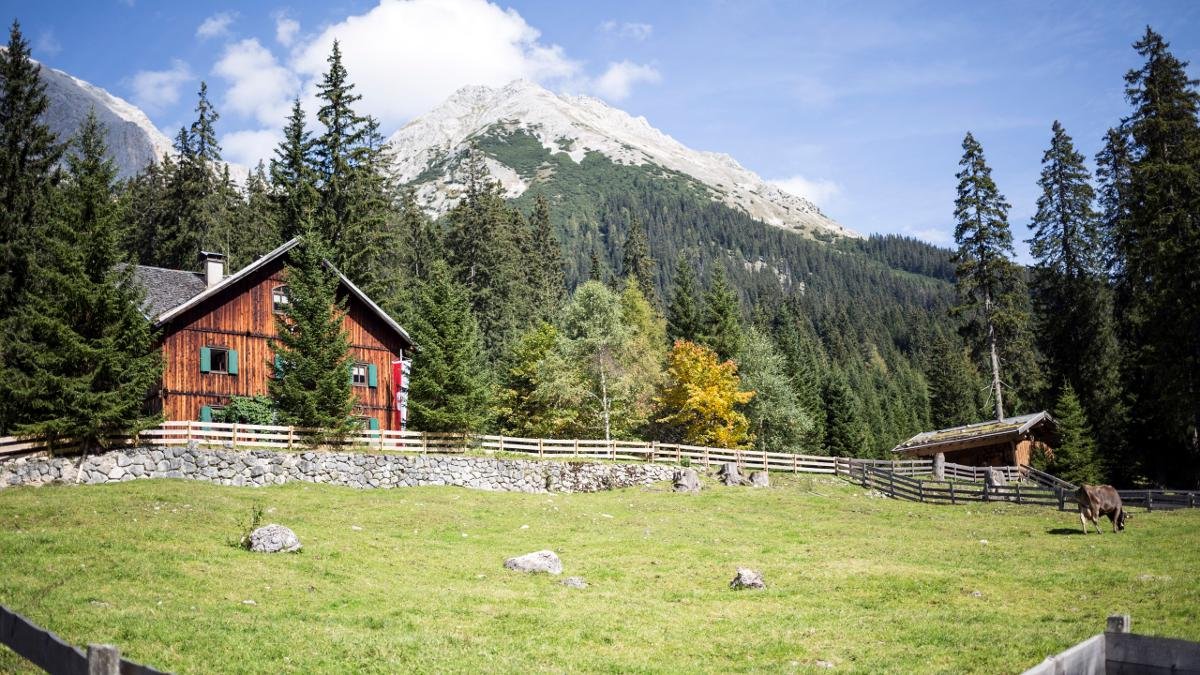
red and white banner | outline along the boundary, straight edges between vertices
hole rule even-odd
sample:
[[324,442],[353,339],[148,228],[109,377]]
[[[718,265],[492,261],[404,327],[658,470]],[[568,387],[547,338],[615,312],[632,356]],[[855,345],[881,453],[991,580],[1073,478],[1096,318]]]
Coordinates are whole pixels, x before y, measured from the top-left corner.
[[406,430],[407,420],[407,406],[411,373],[411,359],[392,360],[394,390],[395,394],[394,407],[394,428],[402,431]]

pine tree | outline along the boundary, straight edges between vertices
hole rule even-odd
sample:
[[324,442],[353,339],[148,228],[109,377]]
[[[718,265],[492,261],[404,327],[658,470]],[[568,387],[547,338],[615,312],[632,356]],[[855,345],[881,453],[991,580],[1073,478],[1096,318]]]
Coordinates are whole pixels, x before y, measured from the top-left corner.
[[282,240],[287,240],[305,233],[300,230],[302,224],[312,224],[319,197],[316,185],[316,175],[313,165],[313,143],[307,130],[305,114],[298,98],[296,98],[283,131],[284,137],[270,162],[271,194]]
[[483,430],[491,420],[492,385],[481,335],[471,307],[467,291],[455,279],[443,260],[435,260],[430,263],[427,278],[418,282],[410,313],[405,317],[407,326],[420,349],[414,363],[410,399],[411,426],[422,431],[475,432]]
[[739,303],[736,291],[729,287],[723,265],[717,265],[713,275],[711,286],[705,297],[702,344],[713,349],[721,359],[730,359],[740,352],[744,339]]
[[1055,121],[1050,148],[1045,152],[1039,185],[1042,191],[1032,223],[1031,253],[1036,260],[1032,292],[1036,314],[1038,345],[1055,377],[1069,382],[1074,391],[1078,391],[1091,420],[1107,429],[1106,438],[1112,448],[1123,424],[1118,377],[1118,350],[1113,327],[1111,298],[1104,276],[1104,243],[1100,227],[1100,216],[1092,207],[1095,197],[1083,159],[1061,124]]
[[275,375],[267,385],[282,423],[297,426],[324,430],[317,442],[342,437],[352,430],[352,413],[355,403],[350,375],[351,360],[349,336],[344,327],[345,303],[337,298],[339,279],[327,263],[322,241],[318,238],[305,238],[289,252],[286,274],[290,299],[287,312],[276,314],[277,340],[273,341]]
[[1053,457],[1046,467],[1048,471],[1068,481],[1080,484],[1095,484],[1099,482],[1103,473],[1090,423],[1073,388],[1069,384],[1064,387],[1054,408],[1053,414],[1056,421],[1059,438],[1058,447],[1053,450]]
[[1100,186],[1098,201],[1102,211],[1101,220],[1101,234],[1104,247],[1106,269],[1111,276],[1119,278],[1123,275],[1122,252],[1129,249],[1129,243],[1120,241],[1128,229],[1131,194],[1131,182],[1132,160],[1127,130],[1114,128],[1106,131],[1104,148],[1096,155],[1097,176]]
[[960,341],[940,333],[932,337],[925,358],[925,374],[928,385],[928,396],[931,424],[935,429],[948,428],[978,422],[979,412],[976,403],[977,380],[975,376],[975,370]]
[[121,211],[116,196],[116,168],[107,154],[103,131],[93,111],[85,119],[67,157],[67,175],[60,201],[61,207],[39,252],[26,299],[3,324],[9,360],[0,390],[15,433],[52,439],[71,439],[81,447],[106,446],[110,436],[134,433],[150,425],[154,418],[143,413],[143,402],[160,375],[161,357],[153,348],[150,326],[139,310],[143,296],[120,246]]
[[1129,196],[1126,217],[1117,220],[1116,240],[1120,261],[1117,282],[1119,309],[1125,341],[1125,385],[1132,397],[1133,436],[1156,452],[1146,457],[1149,471],[1160,480],[1178,480],[1178,476],[1200,477],[1200,339],[1200,293],[1200,267],[1195,263],[1200,257],[1200,174],[1200,93],[1187,73],[1187,64],[1175,58],[1162,36],[1149,29],[1134,47],[1145,60],[1144,65],[1126,74],[1126,96],[1134,111],[1124,123],[1130,139]]
[[635,213],[631,216],[628,234],[624,244],[623,255],[622,274],[627,278],[635,279],[644,296],[651,301],[656,297],[655,286],[655,261],[650,254],[648,238],[644,226]]
[[527,281],[531,294],[531,305],[535,313],[548,320],[564,302],[566,295],[564,276],[565,265],[560,242],[554,230],[547,199],[541,194],[534,199],[534,208],[530,217],[531,239],[527,258],[530,262],[527,267],[529,277]]
[[215,165],[221,161],[221,149],[216,137],[215,124],[219,118],[219,114],[208,99],[206,82],[201,81],[199,90],[197,94],[196,119],[190,127],[189,134],[192,153],[196,158],[209,165]]
[[1014,254],[1007,214],[1010,207],[995,185],[981,147],[969,132],[963,142],[962,170],[958,174],[958,195],[955,206],[957,252],[954,259],[956,264],[956,285],[959,301],[953,313],[966,317],[965,333],[972,338],[976,351],[986,355],[991,374],[992,398],[997,419],[1004,419],[1005,413],[1001,365],[1007,360],[1009,381],[1015,384],[1019,378],[1037,376],[1036,366],[1030,365],[1026,314],[1023,307],[1028,298],[1017,269],[1011,258]]
[[825,431],[824,446],[826,453],[832,456],[851,457],[867,457],[869,450],[866,427],[861,416],[860,403],[852,392],[844,374],[835,370],[826,378],[823,389],[823,396],[825,407]]
[[[56,181],[56,168],[64,149],[44,120],[49,104],[44,85],[40,78],[40,66],[30,58],[30,46],[22,35],[19,23],[14,19],[7,48],[0,51],[0,319],[15,309],[30,277],[32,256],[39,247],[40,234],[49,215],[53,187]],[[0,432],[4,422],[0,418]]]
[[780,352],[786,360],[787,372],[791,374],[793,387],[796,391],[802,408],[812,413],[813,429],[805,436],[804,445],[815,452],[823,446],[825,417],[822,413],[824,409],[822,394],[824,377],[828,367],[827,358],[810,321],[801,316],[797,316],[790,306],[786,305],[779,310],[776,320],[775,338]]
[[681,253],[677,260],[668,310],[668,335],[673,340],[683,340],[694,341],[698,340],[703,330],[699,293],[697,287],[695,270],[688,256]]

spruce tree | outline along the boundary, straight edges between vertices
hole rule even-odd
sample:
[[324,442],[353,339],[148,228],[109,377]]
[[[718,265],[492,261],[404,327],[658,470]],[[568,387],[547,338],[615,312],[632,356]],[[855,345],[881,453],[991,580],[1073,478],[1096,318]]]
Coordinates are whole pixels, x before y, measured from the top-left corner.
[[832,456],[849,457],[865,457],[869,454],[866,426],[863,421],[859,401],[850,388],[845,375],[839,370],[835,370],[826,378],[823,389],[825,420],[825,430],[824,447],[826,453]]
[[116,168],[107,154],[103,131],[92,110],[85,120],[67,155],[67,173],[60,200],[61,210],[49,225],[33,271],[27,295],[13,316],[0,323],[6,336],[7,366],[0,390],[14,433],[51,439],[71,439],[81,447],[106,446],[110,436],[133,434],[155,421],[143,412],[145,398],[159,378],[162,357],[154,350],[150,325],[139,309],[143,296],[120,245],[121,208],[116,198]]
[[0,319],[14,311],[29,281],[33,254],[40,246],[39,240],[49,216],[57,165],[65,149],[47,125],[44,118],[49,106],[45,85],[40,78],[40,66],[31,59],[29,45],[22,35],[19,23],[14,19],[7,48],[0,51]]
[[723,266],[718,264],[714,272],[711,286],[705,297],[702,344],[713,349],[721,360],[732,358],[740,352],[744,339],[740,308],[736,291],[729,286]]
[[548,200],[540,194],[534,199],[534,208],[530,217],[531,239],[527,259],[528,284],[531,295],[531,305],[535,313],[548,320],[562,305],[566,297],[564,274],[565,263],[560,242],[555,232],[551,217]]
[[338,299],[339,278],[327,263],[323,243],[318,237],[306,237],[290,251],[285,271],[290,299],[287,312],[276,314],[277,339],[272,341],[275,357],[272,363],[275,375],[267,385],[282,423],[321,430],[316,442],[339,439],[351,431],[353,424],[351,416],[355,403],[350,374],[351,363],[349,335],[344,327],[345,301]]
[[1113,328],[1111,296],[1105,280],[1104,243],[1100,227],[1100,216],[1093,208],[1095,196],[1083,158],[1061,125],[1056,120],[1050,146],[1044,156],[1039,186],[1042,190],[1032,224],[1031,253],[1036,261],[1031,289],[1036,313],[1038,346],[1055,378],[1069,382],[1074,391],[1080,392],[1084,408],[1097,427],[1104,424],[1109,447],[1114,446],[1123,420],[1119,390],[1117,344]]
[[1094,484],[1100,481],[1103,473],[1090,423],[1073,388],[1068,384],[1063,389],[1053,410],[1053,414],[1056,421],[1059,438],[1058,446],[1053,449],[1053,457],[1046,467],[1048,471],[1068,481],[1079,484]]
[[[1027,324],[1028,319],[1023,307],[1027,297],[1018,269],[1011,259],[1014,254],[1007,216],[1010,207],[995,185],[981,147],[972,134],[967,133],[962,144],[964,153],[959,163],[962,169],[958,174],[958,195],[955,202],[956,282],[959,303],[953,313],[966,319],[964,331],[971,339],[977,353],[985,355],[991,375],[991,389],[996,419],[1004,419],[1005,413],[1003,385],[1017,382],[1019,378],[1037,375],[1036,366],[1029,365],[1030,350],[1028,345]],[[1006,361],[1009,368],[1001,374]]]
[[1200,339],[1200,279],[1196,262],[1200,257],[1200,154],[1200,94],[1187,72],[1187,64],[1174,57],[1163,37],[1149,28],[1134,47],[1145,60],[1143,66],[1126,74],[1126,96],[1134,110],[1124,125],[1130,140],[1129,196],[1125,217],[1117,220],[1116,242],[1120,259],[1117,289],[1125,346],[1125,386],[1132,398],[1133,437],[1155,452],[1146,457],[1148,469],[1157,480],[1177,480],[1186,474],[1193,482],[1200,473]]
[[648,238],[644,226],[635,213],[631,216],[629,229],[623,250],[622,274],[627,278],[632,278],[636,281],[644,296],[653,302],[656,297],[655,284],[655,261],[650,254]]
[[680,340],[697,341],[703,330],[701,306],[695,270],[688,256],[681,253],[677,260],[676,267],[667,315],[668,325],[668,334],[671,340]]
[[453,274],[443,260],[432,260],[429,265],[427,278],[418,282],[409,314],[404,319],[419,349],[414,362],[409,407],[412,428],[424,431],[455,432],[475,432],[483,430],[491,421],[492,384],[483,342],[466,289],[453,278]]
[[979,422],[979,412],[976,406],[976,393],[977,381],[974,376],[975,370],[960,341],[938,332],[931,340],[925,356],[925,374],[928,385],[928,396],[931,425],[937,429],[959,426]]
[[305,113],[297,97],[283,131],[283,138],[270,162],[271,197],[274,205],[281,238],[286,241],[305,233],[301,231],[302,224],[312,224],[319,197],[316,185],[316,175],[313,165],[313,143],[307,130]]

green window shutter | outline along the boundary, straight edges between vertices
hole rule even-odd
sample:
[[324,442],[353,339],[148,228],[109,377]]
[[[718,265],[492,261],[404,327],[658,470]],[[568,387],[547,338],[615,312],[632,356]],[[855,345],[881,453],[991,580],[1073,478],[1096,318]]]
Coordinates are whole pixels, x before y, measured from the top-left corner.
[[370,417],[368,420],[368,426],[369,430],[378,430],[380,427],[378,419],[374,417]]
[[202,373],[207,373],[211,371],[211,349],[207,347],[201,347],[200,352],[200,369]]
[[378,386],[377,368],[375,364],[368,364],[368,386],[373,388]]
[[274,371],[276,377],[281,377],[283,370],[283,357],[279,354],[274,355]]
[[200,412],[200,421],[205,422],[212,422],[212,410],[210,406],[202,406]]
[[230,349],[228,351],[227,370],[228,374],[238,374],[238,351]]

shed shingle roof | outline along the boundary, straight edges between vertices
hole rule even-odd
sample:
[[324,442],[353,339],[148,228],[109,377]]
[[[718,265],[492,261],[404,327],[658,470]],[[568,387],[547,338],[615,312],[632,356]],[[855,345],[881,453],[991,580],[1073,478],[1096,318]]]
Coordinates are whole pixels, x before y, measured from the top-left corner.
[[972,424],[940,430],[924,432],[916,435],[893,448],[893,452],[910,451],[976,439],[989,438],[1001,439],[1010,436],[1020,436],[1044,421],[1054,424],[1054,420],[1045,410],[1041,412]]

